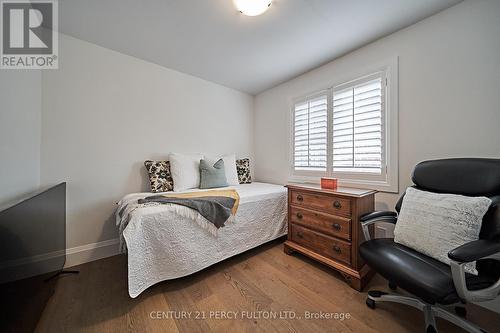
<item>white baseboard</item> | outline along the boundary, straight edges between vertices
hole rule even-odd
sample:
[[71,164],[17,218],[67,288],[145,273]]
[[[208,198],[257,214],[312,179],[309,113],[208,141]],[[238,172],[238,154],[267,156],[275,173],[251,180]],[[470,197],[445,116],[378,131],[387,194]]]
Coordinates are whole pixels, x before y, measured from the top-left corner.
[[119,254],[119,239],[117,238],[89,244],[66,249],[66,261],[65,268],[74,266],[89,262]]
[[389,225],[386,223],[376,223],[375,226],[375,238],[394,238],[394,227],[393,225]]

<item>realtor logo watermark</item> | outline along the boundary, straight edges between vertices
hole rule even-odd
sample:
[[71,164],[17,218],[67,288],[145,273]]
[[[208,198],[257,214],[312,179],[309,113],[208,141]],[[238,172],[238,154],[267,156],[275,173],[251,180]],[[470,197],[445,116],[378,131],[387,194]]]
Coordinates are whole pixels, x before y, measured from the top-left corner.
[[1,36],[1,55],[0,68],[5,69],[58,69],[58,5],[57,0],[34,0],[30,1],[22,0],[0,0]]

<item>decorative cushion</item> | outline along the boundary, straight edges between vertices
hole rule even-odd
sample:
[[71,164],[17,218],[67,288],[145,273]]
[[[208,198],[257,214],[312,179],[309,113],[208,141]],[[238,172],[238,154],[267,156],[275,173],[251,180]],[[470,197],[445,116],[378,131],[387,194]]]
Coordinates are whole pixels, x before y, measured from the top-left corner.
[[187,154],[171,153],[169,156],[169,162],[170,160],[172,178],[174,183],[174,190],[176,192],[199,187],[200,179],[200,175],[199,168],[200,160],[205,157],[201,154]]
[[245,159],[240,159],[236,160],[236,165],[239,183],[240,184],[252,183],[251,175],[250,170],[250,160],[247,158],[243,158]]
[[238,175],[236,165],[236,161],[235,154],[229,154],[231,155],[227,155],[220,157],[207,157],[206,155],[205,159],[212,165],[218,161],[221,157],[224,162],[225,173],[228,185],[238,185],[239,183]]
[[148,172],[152,192],[165,192],[173,190],[173,180],[171,174],[169,161],[157,161],[145,160],[144,164]]
[[[491,199],[484,197],[470,197],[452,194],[441,194],[423,191],[411,187],[406,190],[394,232],[394,241],[447,264],[449,264],[448,252],[466,243],[479,239],[479,235],[483,217],[491,203]],[[466,264],[464,268],[467,272],[477,275],[475,262]]]
[[210,163],[206,160],[202,159],[199,164],[200,176],[200,188],[203,189],[220,187],[224,187],[228,186],[223,159],[219,159],[215,164]]

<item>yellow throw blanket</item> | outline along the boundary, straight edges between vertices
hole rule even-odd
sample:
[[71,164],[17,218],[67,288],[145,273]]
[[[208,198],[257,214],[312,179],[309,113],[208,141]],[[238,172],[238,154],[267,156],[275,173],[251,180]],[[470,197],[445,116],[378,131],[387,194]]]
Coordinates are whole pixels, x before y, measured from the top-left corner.
[[232,189],[226,190],[210,190],[198,192],[176,193],[162,194],[161,196],[169,198],[188,198],[193,199],[205,197],[215,197],[220,196],[232,198],[236,201],[235,202],[231,210],[231,213],[233,216],[236,215],[238,208],[240,199],[239,195],[236,190]]

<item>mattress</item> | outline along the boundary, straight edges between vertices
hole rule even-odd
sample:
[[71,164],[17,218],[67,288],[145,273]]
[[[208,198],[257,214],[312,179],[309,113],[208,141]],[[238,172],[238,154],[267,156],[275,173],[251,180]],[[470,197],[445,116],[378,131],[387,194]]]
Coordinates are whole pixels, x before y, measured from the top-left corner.
[[[219,229],[216,236],[202,228],[184,215],[179,213],[179,209],[190,209],[174,205],[162,205],[137,208],[130,213],[128,224],[123,230],[122,235],[128,250],[128,272],[129,294],[133,299],[149,287],[161,281],[178,278],[194,273],[223,260],[285,235],[287,231],[286,217],[287,207],[287,192],[285,186],[256,182],[251,184],[243,184],[229,187],[236,189],[240,197],[240,203],[236,216],[232,222]],[[150,193],[134,193],[123,198],[120,205],[152,194]]]

